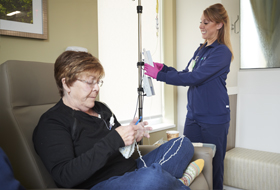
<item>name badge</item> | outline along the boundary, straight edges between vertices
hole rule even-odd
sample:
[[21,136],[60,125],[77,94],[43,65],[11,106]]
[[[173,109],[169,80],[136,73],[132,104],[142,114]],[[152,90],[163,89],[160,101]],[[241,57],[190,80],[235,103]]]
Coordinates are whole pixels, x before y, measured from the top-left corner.
[[188,68],[190,73],[191,71],[192,73],[192,71],[196,63],[196,60],[192,59],[192,60]]

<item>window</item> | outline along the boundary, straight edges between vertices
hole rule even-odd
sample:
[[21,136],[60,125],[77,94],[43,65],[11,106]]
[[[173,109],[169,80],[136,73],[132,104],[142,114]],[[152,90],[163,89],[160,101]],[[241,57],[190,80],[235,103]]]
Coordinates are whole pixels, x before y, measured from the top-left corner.
[[[104,102],[110,107],[121,123],[125,123],[131,120],[134,116],[138,116],[138,70],[137,66],[138,58],[138,15],[136,9],[138,2],[130,0],[123,1],[109,0],[98,0],[98,20],[99,58],[105,70],[105,74],[104,83],[100,91],[99,96],[100,101]],[[142,20],[142,47],[151,52],[154,62],[161,62],[162,49],[161,46],[161,28],[157,32],[156,25],[156,12],[157,0],[145,0],[141,2],[143,7]],[[163,109],[162,102],[162,83],[153,80],[153,84],[155,89],[155,95],[150,97],[144,97],[143,106],[143,116],[145,120],[151,119],[160,120],[162,116]],[[160,11],[158,17],[160,26]]]
[[280,1],[267,0],[265,1],[240,1],[241,17],[241,69],[256,68],[267,68],[280,67],[280,39],[279,35],[280,31]]

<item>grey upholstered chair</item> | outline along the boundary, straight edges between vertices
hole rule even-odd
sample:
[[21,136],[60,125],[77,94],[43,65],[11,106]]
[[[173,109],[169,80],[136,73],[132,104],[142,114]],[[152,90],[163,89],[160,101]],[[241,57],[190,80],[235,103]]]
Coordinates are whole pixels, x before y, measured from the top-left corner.
[[[33,148],[32,137],[33,130],[42,114],[56,103],[60,99],[53,75],[53,63],[48,63],[10,60],[0,65],[0,145],[10,159],[15,175],[16,179],[20,181],[23,186],[28,189],[44,189],[57,188],[51,176],[46,169]],[[195,148],[195,154],[193,159],[203,158],[206,162],[202,173],[198,176],[190,187],[193,189],[212,189],[212,152],[211,148],[202,147],[200,148]],[[143,155],[156,147],[153,146],[146,146],[142,145],[141,150]]]

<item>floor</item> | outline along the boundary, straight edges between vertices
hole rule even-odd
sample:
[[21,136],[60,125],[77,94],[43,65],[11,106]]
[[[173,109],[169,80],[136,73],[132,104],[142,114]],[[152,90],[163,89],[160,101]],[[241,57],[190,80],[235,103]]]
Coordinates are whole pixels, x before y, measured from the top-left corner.
[[224,190],[243,190],[241,189],[240,189],[232,187],[226,186],[224,184]]

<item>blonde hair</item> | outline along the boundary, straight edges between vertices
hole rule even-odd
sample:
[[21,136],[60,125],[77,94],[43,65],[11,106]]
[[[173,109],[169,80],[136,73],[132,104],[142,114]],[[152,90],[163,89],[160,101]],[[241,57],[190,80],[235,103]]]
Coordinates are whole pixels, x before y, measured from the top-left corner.
[[[225,45],[228,47],[232,54],[232,56],[231,60],[235,59],[234,58],[234,56],[230,39],[230,24],[229,17],[227,13],[227,12],[222,4],[217,3],[217,4],[212,5],[207,8],[203,11],[204,17],[213,22],[219,23],[223,23],[223,25],[221,29],[219,29],[218,36],[218,38],[217,39],[220,44],[224,44]],[[206,44],[206,39],[205,42]]]

